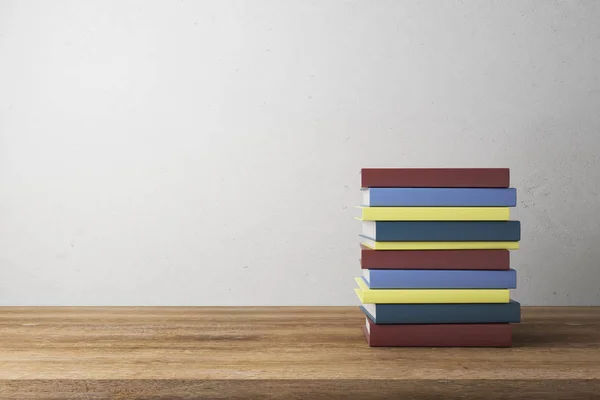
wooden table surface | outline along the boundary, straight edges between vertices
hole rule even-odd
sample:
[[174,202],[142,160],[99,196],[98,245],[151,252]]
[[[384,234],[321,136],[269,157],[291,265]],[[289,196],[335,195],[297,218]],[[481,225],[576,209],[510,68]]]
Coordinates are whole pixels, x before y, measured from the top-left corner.
[[442,398],[446,399],[480,397],[504,399],[545,398],[600,398],[600,307],[542,308],[523,308],[523,323],[514,326],[514,347],[506,349],[466,348],[369,348],[362,333],[363,315],[357,307],[251,307],[230,308],[172,307],[64,308],[0,307],[0,399],[55,399],[153,398],[170,399],[217,398]]

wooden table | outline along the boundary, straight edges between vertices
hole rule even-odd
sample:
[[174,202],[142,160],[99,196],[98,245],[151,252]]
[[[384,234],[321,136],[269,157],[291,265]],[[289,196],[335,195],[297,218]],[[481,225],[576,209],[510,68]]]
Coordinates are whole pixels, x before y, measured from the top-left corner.
[[368,348],[362,333],[363,315],[356,307],[197,308],[193,307],[135,308],[0,308],[0,399],[58,399],[151,398],[158,399],[229,398],[352,398],[356,399],[379,398],[428,398],[451,399],[465,398],[512,399],[542,398],[581,399],[600,398],[600,308],[523,308],[523,322],[514,329],[514,348],[505,349],[443,348]]

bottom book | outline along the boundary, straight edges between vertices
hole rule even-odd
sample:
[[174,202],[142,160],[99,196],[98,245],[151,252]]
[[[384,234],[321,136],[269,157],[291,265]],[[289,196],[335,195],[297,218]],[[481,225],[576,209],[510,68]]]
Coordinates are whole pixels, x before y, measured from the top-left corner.
[[367,317],[363,327],[367,343],[372,347],[512,347],[512,327],[509,323],[489,324],[435,324],[413,325],[379,325],[374,323]]

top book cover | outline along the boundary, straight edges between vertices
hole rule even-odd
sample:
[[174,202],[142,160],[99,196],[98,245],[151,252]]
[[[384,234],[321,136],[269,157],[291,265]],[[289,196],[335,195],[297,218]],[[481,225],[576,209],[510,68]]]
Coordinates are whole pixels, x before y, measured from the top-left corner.
[[448,188],[508,188],[510,185],[510,172],[509,168],[363,168],[361,171],[361,188],[380,187],[384,188],[403,187]]

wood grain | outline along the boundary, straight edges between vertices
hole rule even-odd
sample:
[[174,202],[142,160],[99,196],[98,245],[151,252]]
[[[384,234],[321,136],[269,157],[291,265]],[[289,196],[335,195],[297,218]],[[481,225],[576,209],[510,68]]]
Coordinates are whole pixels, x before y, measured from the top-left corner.
[[[563,308],[523,308],[523,323],[514,326],[514,347],[506,349],[432,348],[369,348],[362,333],[363,315],[356,307],[306,307],[230,308],[172,307],[58,308],[0,307],[0,398],[7,398],[147,398],[215,398],[226,392],[226,398],[276,398],[343,397],[350,391],[368,398],[415,395],[436,397],[457,390],[463,395],[487,392],[503,393],[502,398],[558,398],[591,398],[600,390],[600,308],[581,307]],[[506,394],[510,387],[519,388],[519,397],[511,397]]]

